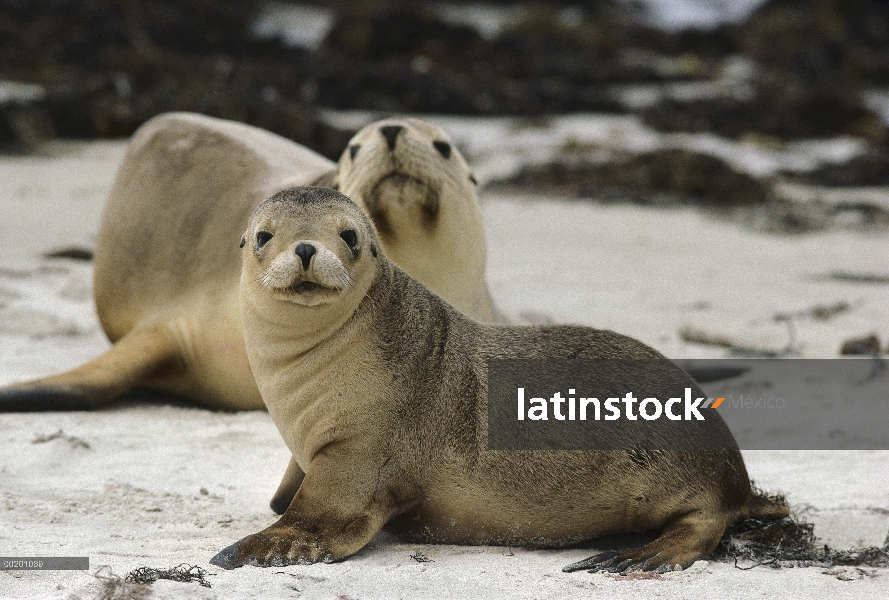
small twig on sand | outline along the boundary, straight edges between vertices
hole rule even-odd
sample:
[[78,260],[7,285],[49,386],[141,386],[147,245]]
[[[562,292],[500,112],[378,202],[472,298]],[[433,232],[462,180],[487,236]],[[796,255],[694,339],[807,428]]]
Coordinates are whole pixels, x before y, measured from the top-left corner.
[[75,436],[69,435],[65,435],[62,429],[61,429],[51,434],[39,434],[32,440],[32,444],[45,443],[57,439],[63,439],[71,444],[72,447],[81,447],[86,449],[90,449],[89,443]]

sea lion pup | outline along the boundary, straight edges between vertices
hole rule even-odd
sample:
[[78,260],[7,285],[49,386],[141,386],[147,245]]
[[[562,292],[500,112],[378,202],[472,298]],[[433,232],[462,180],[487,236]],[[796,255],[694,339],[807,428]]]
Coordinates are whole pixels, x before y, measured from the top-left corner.
[[[587,568],[668,570],[676,565],[685,566],[714,549],[728,524],[738,518],[787,515],[787,507],[754,496],[742,458],[724,422],[708,417],[702,433],[726,450],[699,452],[645,452],[645,457],[621,451],[492,451],[487,448],[487,360],[501,358],[664,358],[645,344],[613,332],[574,326],[522,327],[480,324],[464,316],[390,261],[381,249],[374,227],[364,212],[344,195],[323,188],[298,188],[278,193],[257,208],[244,235],[240,297],[249,361],[269,411],[305,478],[279,522],[219,552],[210,562],[225,569],[245,565],[276,566],[340,560],[360,550],[382,528],[423,541],[441,543],[558,546],[601,535],[634,530],[661,529],[660,537],[639,548],[600,555],[568,568]],[[674,364],[668,372],[700,394],[698,386]]]
[[209,408],[235,410],[264,408],[247,362],[236,292],[242,262],[235,243],[254,208],[277,190],[318,181],[346,189],[363,199],[388,235],[380,242],[403,266],[462,310],[483,321],[496,318],[484,279],[485,257],[484,234],[471,172],[443,131],[418,119],[390,120],[368,125],[353,138],[338,165],[295,143],[255,127],[190,113],[169,113],[150,120],[134,134],[111,191],[102,218],[95,254],[94,298],[101,325],[114,346],[98,358],[65,373],[15,385],[0,392],[0,411],[86,409],[99,406],[138,386],[173,393]]

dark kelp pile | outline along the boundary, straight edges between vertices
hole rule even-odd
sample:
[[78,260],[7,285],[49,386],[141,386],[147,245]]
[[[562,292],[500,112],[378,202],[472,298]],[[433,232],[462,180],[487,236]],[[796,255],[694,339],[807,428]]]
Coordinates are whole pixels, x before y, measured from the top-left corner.
[[[791,516],[777,521],[764,521],[757,519],[748,519],[735,523],[728,528],[716,549],[708,558],[722,562],[731,562],[739,569],[750,569],[756,566],[768,566],[774,568],[805,567],[815,566],[822,567],[851,566],[882,567],[889,566],[889,534],[881,547],[854,548],[847,550],[837,550],[819,542],[814,532],[814,525]],[[755,494],[772,501],[785,502],[785,497],[758,490],[754,485]]]
[[881,547],[870,547],[839,550],[818,542],[812,524],[788,517],[779,521],[767,522],[751,519],[737,523],[729,529],[710,559],[722,562],[731,562],[739,569],[750,569],[756,566],[768,566],[773,568],[854,566],[881,567],[889,566],[889,540]]
[[0,78],[38,84],[46,91],[33,100],[0,103],[0,146],[25,148],[48,136],[84,138],[129,136],[146,119],[165,111],[186,110],[256,124],[334,156],[340,153],[350,135],[332,129],[316,118],[315,106],[301,99],[300,91],[310,53],[275,42],[255,40],[248,29],[263,4],[255,0],[233,3],[216,0],[151,0],[144,2],[119,2],[108,0],[48,0],[44,2],[0,0]]
[[730,32],[736,51],[753,61],[755,66],[750,92],[746,97],[725,97],[707,101],[696,100],[687,102],[665,100],[647,109],[642,116],[647,124],[664,131],[709,131],[733,138],[756,131],[784,139],[854,135],[878,142],[887,142],[887,128],[860,99],[861,92],[870,86],[889,84],[889,5],[875,0],[770,0],[759,7],[745,23]]
[[648,109],[644,118],[656,127],[674,130],[709,130],[735,136],[751,129],[786,137],[831,135],[850,132],[881,140],[886,133],[872,113],[855,99],[861,85],[889,82],[889,11],[879,2],[824,0],[817,2],[774,0],[765,4],[743,25],[724,25],[709,31],[664,32],[651,26],[643,14],[613,0],[522,4],[496,36],[489,40],[472,27],[444,21],[433,4],[418,2],[328,2],[333,24],[318,49],[289,47],[278,39],[258,40],[250,30],[266,3],[255,0],[233,3],[216,0],[147,0],[141,3],[106,0],[0,0],[0,77],[43,85],[47,91],[42,100],[0,107],[0,143],[9,144],[49,133],[69,137],[125,136],[151,115],[168,110],[193,110],[261,125],[325,151],[328,136],[314,114],[317,106],[399,112],[526,115],[570,111],[625,110],[609,91],[609,84],[710,79],[718,75],[727,56],[744,54],[758,65],[752,98],[682,103],[669,100]]
[[[807,183],[817,183],[844,175],[845,164],[825,166],[811,173],[785,173],[780,177],[758,178],[738,170],[722,158],[690,150],[667,148],[634,154],[629,152],[592,150],[566,147],[547,163],[524,165],[514,175],[488,183],[486,190],[510,194],[532,194],[577,198],[599,202],[629,202],[642,205],[663,207],[687,205],[700,207],[717,216],[726,217],[760,230],[785,233],[803,233],[841,227],[872,230],[889,228],[889,210],[879,205],[853,198],[846,200],[797,202],[783,196],[780,186],[781,178]],[[865,180],[873,180],[877,174],[858,169]]]
[[[3,78],[42,84],[48,93],[26,116],[20,108],[0,120],[0,143],[48,131],[67,137],[126,136],[149,116],[168,110],[192,110],[258,124],[324,150],[313,109],[317,106],[399,112],[434,112],[458,114],[530,114],[583,110],[621,110],[603,89],[603,84],[710,77],[718,65],[719,52],[693,39],[659,32],[612,0],[587,2],[568,16],[559,3],[526,5],[495,39],[486,39],[472,27],[444,22],[433,3],[397,1],[379,2],[329,2],[333,23],[322,44],[313,50],[288,46],[278,39],[258,40],[250,31],[265,3],[258,0],[234,3],[217,0],[147,0],[143,2],[56,0],[34,3],[17,0],[0,0],[0,74]],[[688,60],[686,42],[699,50],[695,60]]]
[[587,198],[606,201],[611,198],[643,204],[708,204],[715,207],[759,204],[768,200],[770,191],[767,184],[747,174],[739,172],[722,160],[708,154],[678,149],[661,149],[638,154],[614,153],[605,161],[595,161],[567,152],[549,164],[525,166],[516,176],[492,184],[491,189],[514,192],[546,192],[569,197]]
[[[644,11],[619,0],[590,0],[523,3],[492,2],[512,9],[502,27],[493,34],[445,17],[438,3],[391,0],[376,2],[317,0],[311,4],[328,11],[330,25],[320,43],[313,48],[290,46],[278,37],[259,39],[252,30],[267,4],[262,0],[147,0],[139,2],[112,0],[0,0],[0,79],[33,85],[27,94],[0,95],[0,151],[26,151],[53,137],[82,138],[126,137],[150,117],[166,111],[187,110],[253,124],[288,137],[334,159],[354,131],[336,128],[323,118],[323,108],[451,114],[536,116],[577,111],[636,112],[647,125],[661,131],[711,132],[728,138],[783,141],[851,135],[866,141],[868,151],[844,164],[827,164],[813,172],[782,174],[787,181],[828,186],[886,185],[889,180],[889,129],[863,99],[862,92],[889,85],[889,5],[875,0],[768,0],[743,23],[673,33],[654,28]],[[716,160],[676,150],[620,158],[643,183],[638,199],[655,190],[662,201],[677,196],[726,204],[756,205],[773,195],[771,185],[732,171]],[[628,103],[620,90],[628,84],[723,81],[739,60],[750,68],[742,81],[699,96],[677,97],[667,94],[642,106]],[[636,185],[596,166],[554,165],[579,178],[574,187],[604,190]],[[865,221],[878,221],[885,216],[879,212]]]

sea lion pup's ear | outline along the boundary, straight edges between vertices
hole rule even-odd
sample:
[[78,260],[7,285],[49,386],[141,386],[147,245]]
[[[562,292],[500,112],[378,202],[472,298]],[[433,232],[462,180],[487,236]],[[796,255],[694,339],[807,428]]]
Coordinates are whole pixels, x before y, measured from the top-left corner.
[[245,232],[240,239],[239,248],[243,248],[245,246],[246,242],[246,232]]

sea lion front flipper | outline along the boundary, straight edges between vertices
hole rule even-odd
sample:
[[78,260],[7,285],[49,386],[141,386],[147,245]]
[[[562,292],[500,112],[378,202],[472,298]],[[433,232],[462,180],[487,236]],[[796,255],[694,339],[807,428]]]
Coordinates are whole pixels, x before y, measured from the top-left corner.
[[0,412],[25,412],[71,410],[86,410],[100,406],[141,384],[148,378],[162,370],[176,365],[180,357],[176,344],[162,324],[133,330],[119,340],[106,352],[86,363],[68,371],[36,380],[20,383],[0,390]]
[[393,499],[403,495],[387,493],[388,485],[383,474],[389,460],[367,457],[359,462],[355,458],[361,448],[331,448],[340,444],[328,444],[311,462],[303,481],[286,512],[276,523],[260,532],[246,537],[219,552],[209,562],[226,570],[245,565],[269,567],[339,561],[363,548],[381,529],[399,507],[392,505]]
[[582,570],[622,573],[632,571],[655,571],[660,573],[675,570],[684,569],[703,556],[713,551],[724,533],[727,523],[724,513],[696,510],[669,521],[655,540],[642,546],[625,550],[604,552],[578,562],[563,567],[563,572],[570,572]]
[[284,514],[292,501],[304,478],[305,474],[296,462],[292,456],[281,482],[270,503],[271,509],[278,515]]

